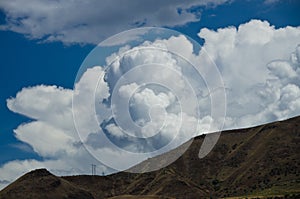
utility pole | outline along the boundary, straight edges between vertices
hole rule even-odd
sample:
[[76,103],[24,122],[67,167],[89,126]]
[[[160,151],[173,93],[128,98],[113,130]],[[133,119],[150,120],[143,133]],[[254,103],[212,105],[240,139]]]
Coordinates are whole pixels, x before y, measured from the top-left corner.
[[92,175],[96,175],[96,165],[94,164],[92,164]]

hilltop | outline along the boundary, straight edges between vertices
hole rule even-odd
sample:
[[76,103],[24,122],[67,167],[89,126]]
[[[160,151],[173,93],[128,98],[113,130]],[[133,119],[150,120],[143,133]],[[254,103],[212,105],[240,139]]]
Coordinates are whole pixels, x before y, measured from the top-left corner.
[[[57,177],[44,169],[32,171],[19,178],[0,192],[0,198],[108,198],[121,199],[148,198],[224,198],[228,197],[255,198],[259,197],[296,198],[300,198],[300,158],[299,154],[300,148],[300,116],[287,120],[258,126],[252,128],[224,131],[214,149],[203,159],[198,159],[198,153],[205,136],[197,136],[187,151],[177,160],[170,165],[158,171],[140,174],[121,172],[106,176],[93,176],[85,175]],[[159,164],[175,151],[171,151],[138,165],[143,167],[154,162]]]

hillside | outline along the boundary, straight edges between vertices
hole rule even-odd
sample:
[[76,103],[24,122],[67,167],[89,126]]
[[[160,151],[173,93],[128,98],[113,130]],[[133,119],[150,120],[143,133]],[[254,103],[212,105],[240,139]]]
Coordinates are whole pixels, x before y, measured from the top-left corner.
[[[300,148],[300,116],[285,121],[277,122],[246,129],[234,130],[223,132],[215,148],[203,159],[198,158],[199,149],[205,136],[196,137],[188,150],[177,160],[166,168],[153,172],[137,174],[122,172],[106,176],[90,176],[86,175],[76,176],[57,177],[44,170],[33,171],[23,176],[0,192],[0,198],[115,198],[131,198],[208,198],[233,197],[238,196],[244,198],[266,197],[289,198],[300,198],[300,158],[299,154]],[[170,151],[169,153],[156,157],[149,161],[141,164],[142,167],[154,162],[158,164],[175,151]],[[39,175],[39,173],[47,173],[47,175]]]
[[35,199],[44,198],[86,198],[93,198],[93,196],[88,192],[79,188],[66,180],[55,176],[49,172],[45,169],[39,169],[30,172],[21,177],[0,192],[0,198],[37,198]]

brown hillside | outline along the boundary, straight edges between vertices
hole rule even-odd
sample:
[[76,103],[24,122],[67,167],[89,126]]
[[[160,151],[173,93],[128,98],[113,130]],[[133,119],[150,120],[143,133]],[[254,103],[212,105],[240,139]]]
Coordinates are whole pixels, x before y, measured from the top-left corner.
[[30,198],[39,199],[58,198],[71,199],[94,198],[90,193],[84,190],[79,188],[71,183],[59,177],[53,175],[45,169],[39,169],[30,172],[21,177],[0,192],[0,198],[3,199],[18,198],[23,199]]
[[[39,190],[53,190],[57,197],[54,198],[64,198],[63,193],[67,196],[72,193],[81,194],[81,198],[88,198],[92,196],[95,198],[139,198],[210,198],[231,197],[238,196],[242,198],[268,197],[287,198],[300,198],[300,158],[299,154],[300,148],[300,117],[296,117],[282,122],[277,122],[246,129],[227,131],[223,132],[217,144],[211,152],[203,159],[198,159],[198,152],[205,136],[196,137],[187,151],[177,160],[166,168],[153,172],[137,174],[122,172],[106,176],[69,176],[60,178],[50,175],[52,180],[45,180],[40,176],[30,178],[26,177],[27,174],[0,192],[0,198],[14,198],[29,191],[39,197],[43,194],[49,198],[52,198],[51,193]],[[139,167],[145,167],[150,164],[159,164],[172,155],[173,151],[154,158],[139,165]],[[59,179],[61,183],[55,188],[51,182]],[[32,180],[40,182],[33,187]]]

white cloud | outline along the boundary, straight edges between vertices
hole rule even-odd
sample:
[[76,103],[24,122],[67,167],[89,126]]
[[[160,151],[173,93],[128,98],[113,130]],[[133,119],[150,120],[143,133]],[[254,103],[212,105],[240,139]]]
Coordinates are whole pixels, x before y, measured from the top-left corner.
[[[7,106],[11,110],[37,120],[20,126],[15,130],[16,136],[19,140],[28,143],[39,155],[51,159],[43,161],[30,160],[9,162],[0,168],[0,179],[10,181],[23,172],[33,168],[45,166],[57,173],[67,174],[69,170],[80,173],[88,172],[90,163],[96,160],[81,146],[81,141],[94,147],[95,153],[105,161],[111,161],[117,158],[124,160],[124,164],[112,165],[122,168],[133,165],[147,156],[130,156],[124,151],[120,152],[115,150],[100,136],[101,130],[98,125],[105,119],[109,119],[111,112],[102,101],[113,96],[110,89],[117,91],[115,101],[111,104],[122,105],[127,109],[130,101],[137,109],[142,119],[152,112],[154,116],[151,128],[156,129],[163,125],[159,122],[164,121],[164,126],[162,130],[165,140],[173,136],[175,132],[180,132],[177,139],[171,146],[165,147],[165,151],[200,133],[213,131],[211,124],[218,124],[218,118],[210,117],[210,105],[216,105],[209,101],[209,96],[219,92],[216,84],[212,84],[214,89],[209,92],[205,87],[205,82],[199,82],[194,73],[186,69],[187,65],[179,58],[162,49],[169,50],[183,55],[194,63],[201,61],[201,66],[206,66],[207,60],[202,61],[204,51],[194,55],[191,42],[182,36],[142,43],[141,46],[131,49],[132,53],[126,54],[122,59],[118,59],[125,51],[130,50],[129,45],[107,59],[108,64],[114,60],[112,69],[106,74],[107,82],[103,79],[103,67],[96,66],[87,70],[75,86],[75,91],[54,86],[48,86],[44,85],[22,89],[15,97],[7,100]],[[268,23],[257,20],[253,20],[236,28],[232,27],[219,29],[215,31],[204,29],[200,31],[199,36],[205,39],[204,48],[215,62],[220,70],[228,92],[226,128],[236,128],[260,124],[299,115],[300,111],[300,47],[296,45],[300,43],[300,28],[290,27],[277,29]],[[74,128],[72,117],[72,97],[73,92],[75,97],[74,102],[76,106],[73,112],[77,120],[76,127],[84,131],[80,140]],[[118,138],[124,138],[123,134],[117,125],[109,123],[106,127],[111,134]],[[170,90],[163,92],[155,87],[144,89],[143,85],[148,82],[158,82]],[[186,78],[193,84],[197,96],[201,96],[200,101],[193,101],[193,89],[189,89]],[[208,81],[215,81],[211,70],[203,67],[201,75],[208,75]],[[137,145],[129,145],[133,151],[141,150]],[[196,109],[199,105],[201,111],[199,121]],[[125,109],[118,109],[118,114],[125,114]],[[177,99],[181,102],[182,110],[178,109]],[[138,67],[134,70],[129,70],[138,65],[146,66],[142,68]],[[162,108],[167,108],[167,111],[161,112]],[[131,128],[127,121],[125,127]],[[148,47],[157,47],[156,51]],[[118,81],[123,73],[123,80]],[[145,105],[151,108],[142,109]],[[196,133],[196,127],[201,128]],[[160,105],[156,110],[155,105]],[[144,124],[150,121],[144,120]],[[155,152],[150,155],[159,154]]]
[[[200,1],[194,0],[187,2],[167,0],[159,3],[154,3],[150,0],[141,2],[137,0],[109,1],[111,0],[99,1],[95,0],[89,1],[50,1],[34,0],[26,1],[26,4],[20,1],[14,0],[2,0],[0,3],[0,9],[3,10],[6,16],[6,23],[1,26],[1,30],[9,30],[26,35],[29,39],[41,39],[44,41],[61,41],[65,43],[86,43],[97,44],[107,37],[128,29],[143,26],[166,26],[171,27],[179,25],[183,25],[187,23],[200,20],[199,14],[189,12],[188,9],[194,6],[216,6],[229,0],[202,0]],[[128,35],[127,39],[120,41],[114,41],[115,44],[123,43],[129,39],[136,39],[139,35]]]
[[[271,61],[279,59],[288,59],[291,52],[293,52],[299,40],[299,28],[289,27],[276,29],[267,22],[263,22],[259,20],[251,20],[250,22],[240,25],[237,29],[234,27],[219,29],[216,32],[208,29],[202,29],[198,35],[206,40],[204,46],[208,53],[216,63],[223,75],[226,86],[233,89],[241,95],[248,88],[259,83],[264,83],[268,76],[268,71],[265,66]],[[235,86],[235,82],[239,82],[239,86]]]
[[[5,164],[0,168],[0,179],[6,182],[10,182],[19,176],[35,168],[45,167],[50,170],[55,174],[60,175],[90,174],[90,163],[97,164],[99,173],[102,169],[106,173],[112,172],[112,170],[98,162],[83,146],[74,126],[72,111],[72,100],[73,90],[67,89],[61,87],[41,85],[39,86],[24,88],[18,93],[15,98],[11,98],[7,100],[7,105],[10,110],[17,113],[22,114],[35,120],[21,125],[14,130],[16,138],[22,142],[29,144],[37,154],[39,154],[44,160],[41,161],[33,160],[12,161]],[[77,107],[87,111],[81,112],[83,118],[82,123],[76,124],[83,126],[88,130],[93,131],[94,126],[90,126],[91,113],[87,112],[91,110],[85,100],[91,96],[94,92],[93,88],[89,85],[91,81],[98,79],[102,72],[102,68],[97,66],[85,72],[80,82],[76,86],[79,90],[83,90],[86,98],[81,99],[81,104]],[[104,84],[100,84],[96,92],[100,92],[99,97],[106,97],[108,92]],[[1,183],[0,188],[2,188],[8,183]]]
[[288,61],[274,61],[269,64],[268,63],[268,68],[271,73],[272,74],[280,79],[288,78],[289,79],[297,77],[297,73],[293,68]]
[[71,154],[76,153],[73,143],[79,142],[78,136],[76,136],[72,115],[72,90],[54,86],[49,86],[42,85],[38,86],[25,88],[18,92],[15,98],[11,98],[7,100],[7,105],[10,110],[17,113],[22,114],[35,120],[28,123],[22,124],[16,129],[14,131],[16,138],[23,142],[28,143],[33,149],[36,152],[43,157],[48,158],[56,158],[64,155],[65,154]]
[[[46,121],[54,126],[59,126],[63,129],[69,129],[69,126],[73,123],[72,118],[71,106],[72,100],[72,90],[59,87],[55,86],[50,86],[40,85],[40,86],[24,88],[19,92],[18,92],[16,97],[11,99],[7,99],[7,105],[10,110],[21,114],[25,115],[30,118],[41,121]],[[47,112],[47,114],[43,113]]]
[[[109,98],[111,94],[109,88],[111,82],[105,82],[103,75],[103,68],[99,66],[94,66],[84,72],[82,76],[75,85],[75,91],[55,86],[48,86],[42,85],[33,87],[25,88],[18,92],[15,98],[11,98],[7,100],[7,106],[11,111],[25,115],[35,120],[26,124],[22,124],[14,130],[16,137],[21,141],[29,144],[39,155],[48,160],[40,161],[30,160],[9,162],[1,167],[0,179],[9,180],[13,179],[21,173],[27,172],[29,168],[42,167],[46,167],[58,174],[68,174],[69,168],[80,173],[89,173],[89,164],[96,160],[85,149],[82,145],[81,142],[96,148],[95,152],[104,160],[114,162],[117,157],[126,159],[127,162],[121,165],[114,165],[118,168],[123,169],[147,158],[150,155],[131,156],[123,152],[118,152],[106,142],[104,138],[100,136],[101,130],[98,125],[105,119],[109,119],[110,111],[102,101]],[[112,72],[112,80],[120,75],[120,69],[126,68],[130,63],[138,64],[145,63],[163,63],[165,67],[156,68],[148,67],[148,72],[153,74],[148,79],[155,82],[163,79],[163,83],[167,85],[171,83],[179,96],[176,96],[185,100],[185,106],[191,109],[197,104],[185,96],[192,93],[183,89],[186,85],[180,74],[180,67],[176,65],[177,61],[167,52],[156,52],[152,51],[153,55],[149,56],[149,51],[145,51],[138,49],[133,54],[126,56]],[[162,126],[161,121],[165,120],[166,124],[163,130],[163,137],[172,138],[179,129],[181,122],[186,120],[185,130],[197,125],[197,119],[187,113],[182,116],[175,111],[166,115],[161,114],[161,109],[168,107],[175,102],[175,96],[170,93],[158,92],[157,94],[153,89],[146,88],[137,93],[133,97],[133,102],[138,106],[148,106],[149,110],[143,113],[152,115],[152,127],[158,129]],[[140,81],[144,80],[142,75],[146,72],[142,70],[138,70],[132,75],[138,77],[137,83],[124,86],[119,89],[121,96],[127,97],[140,85]],[[175,147],[195,135],[195,131],[182,132],[175,143],[165,148],[163,152]],[[120,138],[124,135],[117,126],[111,124],[106,126],[109,132],[113,135]],[[146,46],[155,45],[159,45],[166,48],[166,39],[163,44],[161,40],[154,44],[147,43]],[[72,111],[76,120],[76,128],[80,130],[80,139],[73,123]],[[11,171],[7,171],[9,164],[19,168],[15,172]],[[130,148],[135,151],[140,150],[138,146],[134,145],[128,145],[126,149]],[[188,44],[188,40],[183,37],[179,37],[178,41],[183,40],[182,44]],[[72,95],[74,96],[73,101],[73,106],[76,107],[72,110]],[[160,152],[155,152],[151,154],[156,156]],[[176,38],[172,38],[172,43],[176,42]],[[203,120],[208,122],[209,125],[210,120]],[[3,173],[7,173],[7,175],[1,175]],[[159,106],[158,110],[154,107]],[[149,133],[144,131],[143,134]]]
[[139,86],[135,83],[130,83],[132,84],[122,85],[119,89],[119,93],[121,97],[127,98],[131,97]]
[[106,126],[106,128],[113,136],[120,137],[124,137],[124,134],[120,128],[114,124],[110,124]]
[[33,151],[32,147],[29,145],[25,143],[13,143],[15,144],[10,144],[10,146],[11,146],[25,152],[32,153]]
[[146,88],[139,92],[135,93],[133,96],[134,103],[140,104],[144,104],[149,107],[158,106],[162,107],[163,108],[167,108],[171,103],[175,101],[175,96],[171,93],[167,93],[161,92],[156,95],[152,89]]
[[[300,40],[300,27],[287,27],[277,29],[266,21],[252,20],[249,22],[241,25],[237,28],[233,27],[221,28],[216,31],[205,29],[200,30],[199,36],[205,39],[204,47],[215,62],[221,71],[223,79],[228,90],[227,94],[228,98],[227,117],[227,128],[250,126],[282,119],[294,116],[300,113],[297,108],[298,100],[289,98],[283,98],[284,92],[288,92],[289,96],[297,95],[297,91],[296,87],[299,87],[299,61],[298,57]],[[293,109],[289,110],[289,107],[280,108],[283,101],[294,104]],[[294,85],[292,90],[284,88],[289,84]]]
[[[72,109],[74,118],[76,122],[76,128],[81,130],[81,138],[85,140],[89,133],[93,132],[97,132],[99,128],[97,122],[98,120],[102,120],[106,117],[108,110],[105,106],[100,103],[104,99],[110,97],[109,89],[107,83],[103,79],[103,68],[99,66],[94,66],[94,67],[87,69],[83,74],[79,80],[75,85],[75,89],[73,99],[73,107],[77,107]],[[95,118],[95,104],[97,101],[97,109],[101,112],[101,116],[99,113],[99,118]],[[73,119],[72,117],[72,122],[74,122]]]

